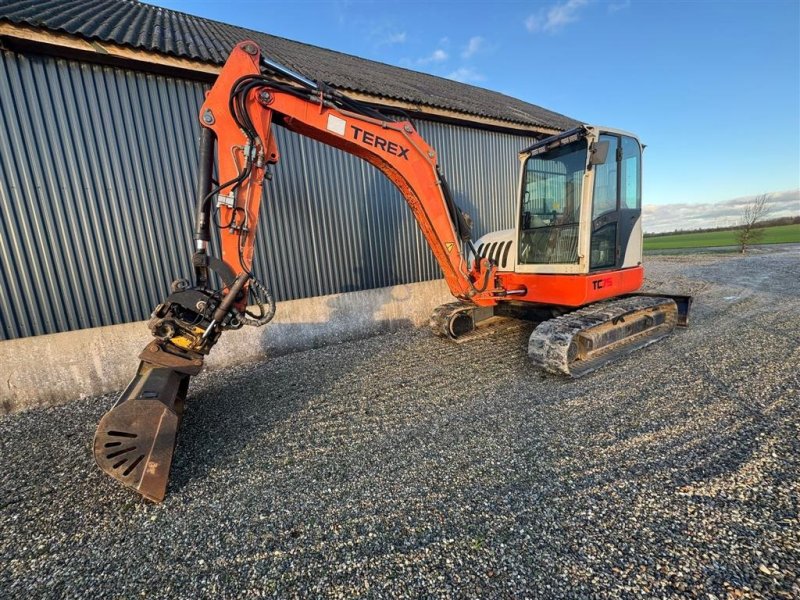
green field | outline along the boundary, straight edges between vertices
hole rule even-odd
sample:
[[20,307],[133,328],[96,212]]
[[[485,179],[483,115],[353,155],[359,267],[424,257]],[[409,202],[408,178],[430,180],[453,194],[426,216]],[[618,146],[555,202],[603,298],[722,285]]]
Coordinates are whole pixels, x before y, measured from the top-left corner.
[[[644,238],[644,251],[654,250],[733,246],[737,245],[735,230],[724,230],[695,233],[684,233]],[[782,225],[763,228],[763,237],[757,242],[761,244],[792,243],[800,243],[800,223],[791,225]]]

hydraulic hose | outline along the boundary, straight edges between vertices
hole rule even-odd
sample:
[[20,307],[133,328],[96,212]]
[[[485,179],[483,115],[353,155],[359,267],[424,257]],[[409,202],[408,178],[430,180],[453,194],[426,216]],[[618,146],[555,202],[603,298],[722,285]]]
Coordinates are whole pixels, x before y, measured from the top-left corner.
[[276,310],[276,304],[271,294],[266,286],[254,278],[251,281],[251,288],[255,291],[258,298],[257,303],[262,314],[257,316],[245,310],[245,315],[244,324],[250,326],[260,327],[271,321],[275,314]]

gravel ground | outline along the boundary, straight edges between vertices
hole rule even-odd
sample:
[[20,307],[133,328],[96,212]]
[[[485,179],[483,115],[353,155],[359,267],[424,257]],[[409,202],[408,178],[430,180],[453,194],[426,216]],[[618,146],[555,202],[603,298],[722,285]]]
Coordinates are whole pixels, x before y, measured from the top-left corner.
[[162,505],[149,505],[102,475],[93,464],[89,448],[96,422],[114,401],[110,396],[77,401],[68,406],[20,414],[0,420],[0,597],[205,597],[312,596],[606,597],[799,598],[800,586],[800,247],[747,255],[652,257],[648,259],[648,288],[696,293],[692,327],[583,379],[571,381],[537,372],[528,365],[525,351],[528,327],[456,346],[417,330],[304,352],[196,378],[179,441],[168,498]]

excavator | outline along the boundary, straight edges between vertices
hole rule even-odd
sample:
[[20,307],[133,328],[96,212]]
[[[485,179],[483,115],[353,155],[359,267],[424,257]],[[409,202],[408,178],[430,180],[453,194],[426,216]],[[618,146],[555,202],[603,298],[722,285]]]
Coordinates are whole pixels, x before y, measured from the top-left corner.
[[[520,187],[515,227],[471,240],[472,219],[457,206],[438,163],[436,151],[425,142],[406,115],[359,101],[266,57],[252,40],[236,44],[200,109],[199,164],[192,263],[195,281],[177,279],[165,301],[154,309],[148,324],[153,338],[141,353],[138,371],[113,408],[101,418],[94,440],[94,456],[100,469],[154,503],[163,501],[190,379],[201,371],[204,359],[224,331],[267,324],[276,311],[270,290],[253,273],[254,246],[263,188],[280,156],[272,128],[277,125],[367,160],[393,182],[409,206],[456,300],[437,308],[429,320],[433,333],[444,338],[461,339],[497,316],[538,322],[530,337],[527,351],[534,365],[550,372],[578,378],[617,358],[669,335],[677,325],[686,326],[692,297],[637,293],[643,283],[641,205],[641,144],[633,134],[585,125],[538,141],[520,152]],[[221,258],[209,253],[212,227],[219,231]]]

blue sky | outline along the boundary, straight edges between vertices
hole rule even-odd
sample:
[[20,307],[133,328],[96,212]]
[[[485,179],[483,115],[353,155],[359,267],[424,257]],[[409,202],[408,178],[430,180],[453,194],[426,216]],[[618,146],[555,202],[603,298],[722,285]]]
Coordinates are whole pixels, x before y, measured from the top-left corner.
[[511,95],[584,121],[630,130],[645,142],[645,205],[678,203],[700,205],[761,193],[800,189],[800,0],[722,1],[567,0],[536,2],[508,1],[382,1],[358,0],[281,2],[237,0],[218,1],[150,0],[152,3],[375,60],[464,81]]

